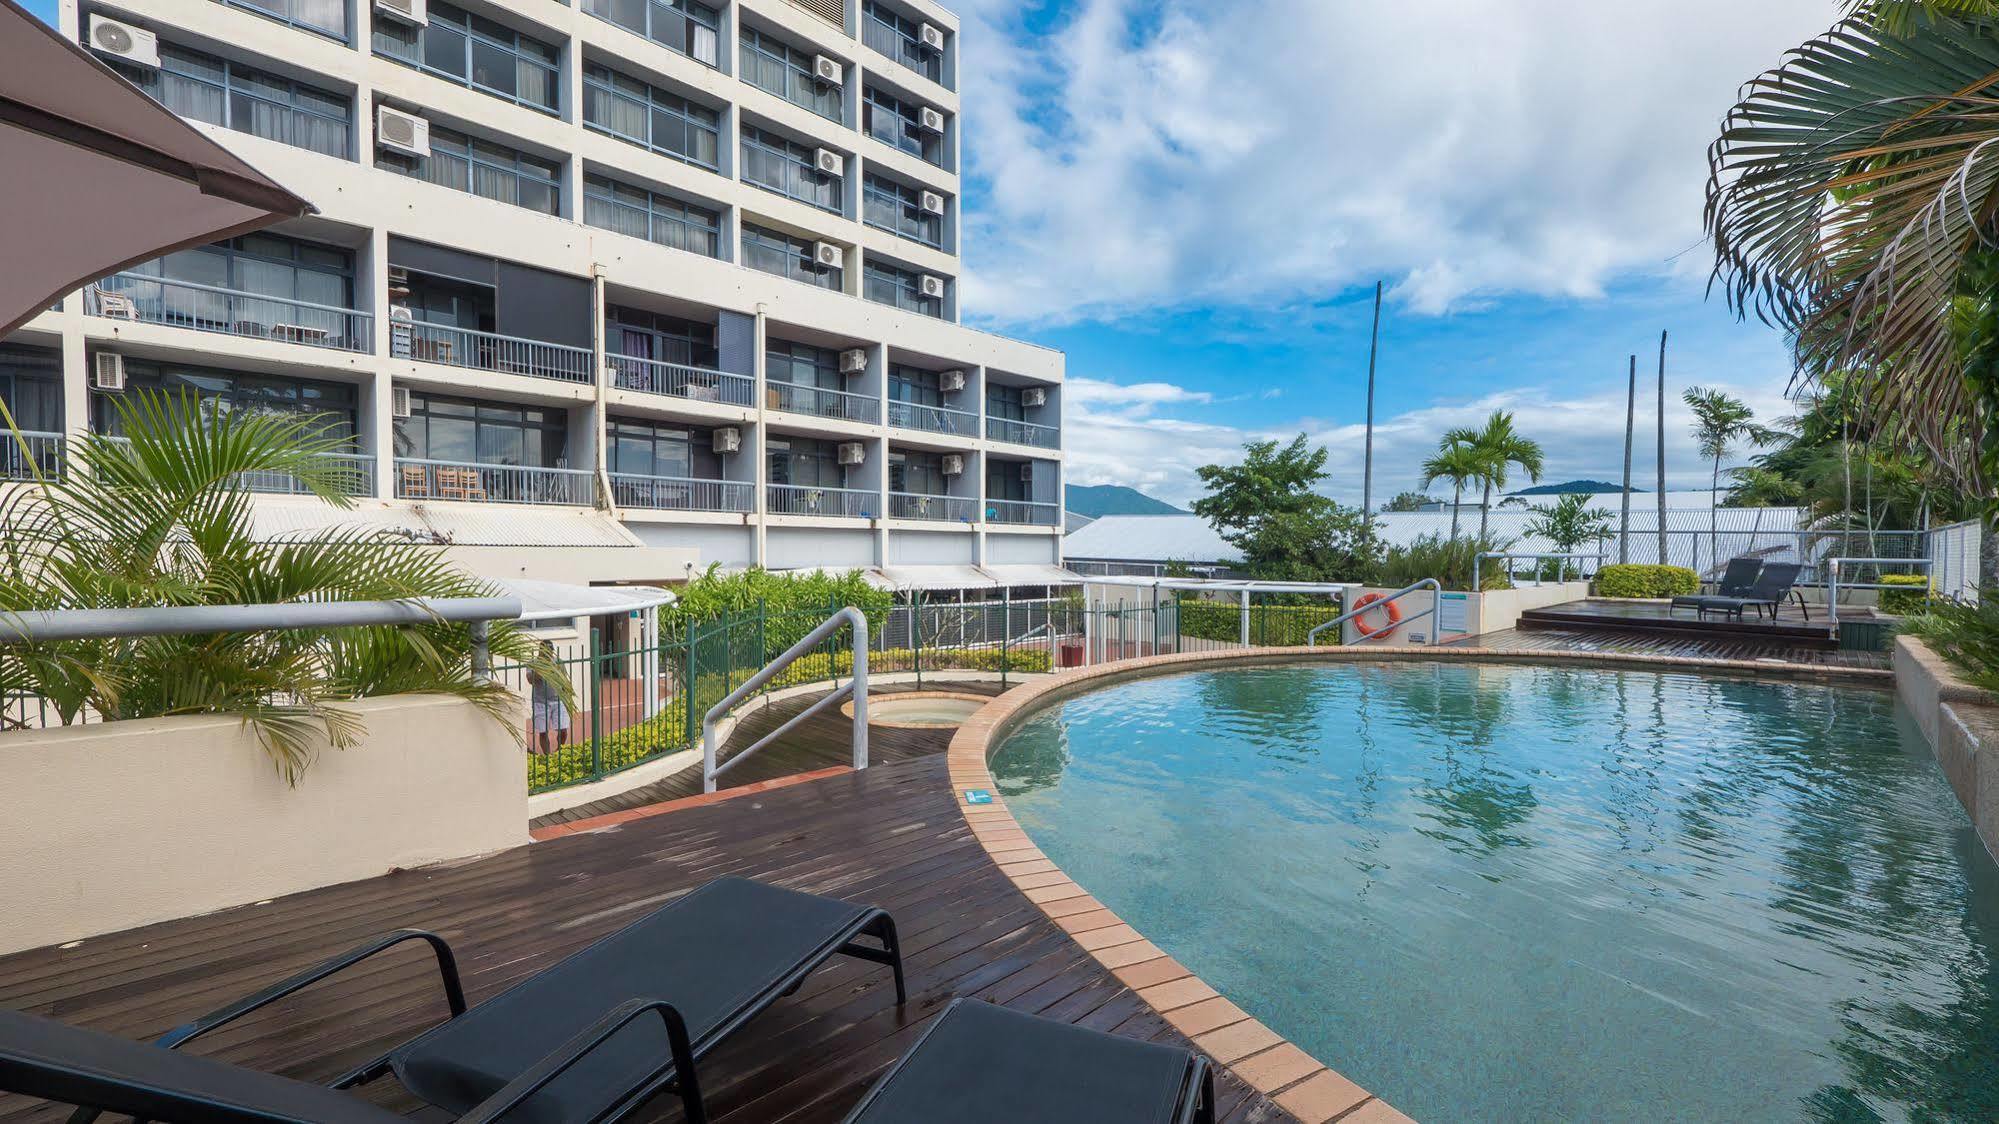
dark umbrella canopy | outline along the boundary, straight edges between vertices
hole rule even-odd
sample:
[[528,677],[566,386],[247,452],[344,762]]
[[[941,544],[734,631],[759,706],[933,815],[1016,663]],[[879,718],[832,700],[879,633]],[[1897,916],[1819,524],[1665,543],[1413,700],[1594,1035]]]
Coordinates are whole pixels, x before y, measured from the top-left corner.
[[82,284],[176,249],[246,233],[314,209],[176,116],[11,0],[0,0],[0,337]]

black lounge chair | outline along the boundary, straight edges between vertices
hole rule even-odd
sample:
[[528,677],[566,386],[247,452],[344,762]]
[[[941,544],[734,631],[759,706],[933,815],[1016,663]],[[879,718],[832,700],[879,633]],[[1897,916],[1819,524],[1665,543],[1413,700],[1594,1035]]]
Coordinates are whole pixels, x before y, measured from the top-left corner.
[[951,1003],[924,1033],[915,1046],[882,1077],[845,1120],[847,1124],[1011,1124],[1025,1121],[1088,1124],[1212,1124],[1216,1117],[1213,1075],[1204,1058],[1190,1050],[1106,1034],[961,997]]
[[1700,594],[1677,596],[1672,599],[1669,608],[1669,613],[1684,607],[1698,609],[1700,602],[1710,596],[1738,598],[1747,596],[1752,590],[1755,580],[1763,566],[1762,560],[1754,557],[1737,557],[1729,561],[1717,585],[1715,594],[1709,595]]
[[1763,565],[1749,591],[1745,595],[1734,597],[1713,596],[1696,599],[1696,608],[1703,617],[1710,612],[1719,612],[1738,620],[1746,609],[1756,609],[1760,618],[1766,608],[1774,622],[1779,608],[1794,595],[1806,622],[1810,619],[1802,594],[1794,588],[1803,567],[1796,563],[1768,563]]
[[[450,949],[439,936],[415,929],[392,933],[143,1044],[16,1012],[0,1011],[0,1089],[78,1105],[78,1124],[104,1109],[162,1121],[367,1121],[399,1119],[339,1091],[392,1073],[415,1096],[464,1120],[520,1119],[546,1124],[618,1120],[665,1090],[679,1094],[690,1124],[707,1119],[695,1073],[699,1059],[837,953],[891,966],[899,1005],[907,1001],[899,945],[892,920],[881,910],[737,878],[721,878],[694,891],[468,1011]],[[437,957],[451,1018],[324,1088],[175,1052],[175,1048],[410,939],[428,941]]]

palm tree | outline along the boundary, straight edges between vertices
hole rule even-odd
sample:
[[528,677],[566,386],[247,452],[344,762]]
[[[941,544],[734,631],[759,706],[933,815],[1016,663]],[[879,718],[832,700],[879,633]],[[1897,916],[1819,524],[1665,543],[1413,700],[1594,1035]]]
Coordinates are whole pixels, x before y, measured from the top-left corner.
[[1422,488],[1426,490],[1439,479],[1453,484],[1452,516],[1450,538],[1453,543],[1459,538],[1459,513],[1463,491],[1470,484],[1480,479],[1482,463],[1472,445],[1473,431],[1459,429],[1447,432],[1440,442],[1438,453],[1424,462]]
[[1780,433],[1755,422],[1753,412],[1743,401],[1720,390],[1693,386],[1684,391],[1683,399],[1694,415],[1692,430],[1702,455],[1712,460],[1710,523],[1711,557],[1717,558],[1719,482],[1722,460],[1729,455],[1736,441],[1745,439],[1760,447],[1780,439]]
[[1543,465],[1543,451],[1539,444],[1518,434],[1513,425],[1513,415],[1504,411],[1494,411],[1483,427],[1471,436],[1471,444],[1481,468],[1478,478],[1483,486],[1479,539],[1487,539],[1492,494],[1495,489],[1507,486],[1511,468],[1516,465],[1528,475],[1530,482],[1539,482]]
[[1560,553],[1574,552],[1578,547],[1611,538],[1613,521],[1611,513],[1590,507],[1591,496],[1575,493],[1559,496],[1554,504],[1532,506],[1535,517],[1526,528],[1526,535],[1548,539]]
[[[288,477],[329,505],[346,508],[351,467],[331,457],[344,443],[314,419],[260,412],[204,410],[194,397],[140,392],[118,403],[120,438],[88,433],[71,444],[61,476],[33,480],[0,503],[0,614],[57,609],[387,600],[489,595],[490,590],[452,567],[437,548],[413,544],[382,531],[339,529],[274,542],[252,534],[252,497],[239,486],[249,475]],[[447,693],[470,700],[523,739],[506,688],[472,673],[469,630],[440,622],[415,625],[70,641],[0,647],[0,680],[43,701],[62,723],[204,713],[240,714],[288,780],[298,780],[318,743],[346,749],[364,733],[359,718],[340,701],[397,693]],[[568,681],[527,632],[498,623],[489,630],[492,652],[527,666],[566,693]]]

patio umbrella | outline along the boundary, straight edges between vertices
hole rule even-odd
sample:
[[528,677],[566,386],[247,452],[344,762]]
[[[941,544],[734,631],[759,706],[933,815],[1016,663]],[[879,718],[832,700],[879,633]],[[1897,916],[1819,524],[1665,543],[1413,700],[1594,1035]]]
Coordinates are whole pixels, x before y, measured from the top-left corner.
[[0,338],[86,282],[171,251],[253,231],[285,218],[311,213],[313,208],[177,117],[14,2],[0,0],[0,264]]

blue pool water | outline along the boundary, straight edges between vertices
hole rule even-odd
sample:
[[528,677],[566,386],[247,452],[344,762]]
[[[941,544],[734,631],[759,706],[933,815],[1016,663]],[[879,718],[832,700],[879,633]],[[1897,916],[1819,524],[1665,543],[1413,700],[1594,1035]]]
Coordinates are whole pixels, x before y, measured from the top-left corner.
[[1266,1023],[1419,1120],[1999,1120],[1999,879],[1913,725],[1885,693],[1841,687],[1616,670],[1437,663],[1281,666],[1207,671],[1131,682],[1072,699],[1028,719],[995,754],[992,771],[1015,816],[1050,857],[1125,919]]

